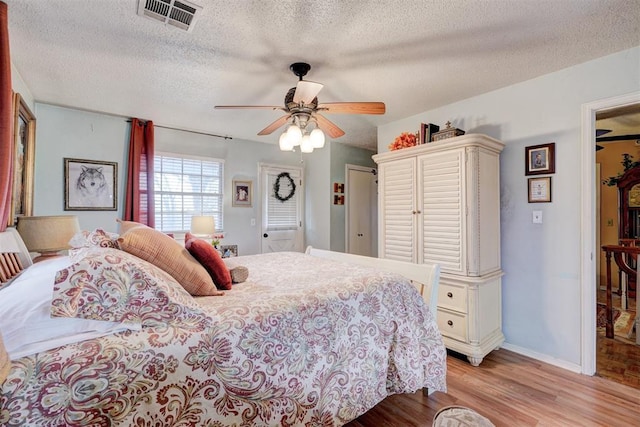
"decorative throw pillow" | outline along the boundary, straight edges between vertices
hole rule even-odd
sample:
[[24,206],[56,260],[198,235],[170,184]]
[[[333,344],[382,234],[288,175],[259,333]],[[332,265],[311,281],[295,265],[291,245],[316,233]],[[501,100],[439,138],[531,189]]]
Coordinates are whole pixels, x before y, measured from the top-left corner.
[[121,220],[122,219],[117,218],[116,221],[118,222],[119,226],[119,234],[123,234],[129,230],[136,227],[140,226],[147,227],[146,225],[138,222]]
[[204,267],[211,277],[218,288],[228,290],[232,288],[232,279],[229,271],[223,261],[218,251],[209,243],[201,239],[195,237],[188,231],[185,236],[185,247],[194,258]]
[[206,296],[223,295],[216,287],[208,273],[200,263],[183,247],[178,242],[161,232],[143,225],[130,228],[117,239],[121,249],[154,265],[165,271],[180,283],[192,296]]
[[229,270],[231,275],[232,282],[235,283],[241,283],[247,280],[249,274],[248,269],[247,267],[243,266],[235,266]]

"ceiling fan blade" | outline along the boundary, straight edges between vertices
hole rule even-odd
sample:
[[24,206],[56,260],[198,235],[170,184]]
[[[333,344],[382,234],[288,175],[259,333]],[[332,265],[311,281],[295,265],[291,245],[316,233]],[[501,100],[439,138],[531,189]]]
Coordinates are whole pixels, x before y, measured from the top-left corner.
[[334,103],[323,103],[318,105],[318,110],[322,110],[326,113],[347,114],[384,114],[386,110],[385,104],[382,102],[336,102]]
[[326,133],[332,138],[337,138],[342,136],[346,133],[332,122],[323,116],[319,114],[315,114],[315,116],[318,126],[322,131]]
[[640,140],[640,134],[632,134],[630,135],[611,136],[603,137],[598,137],[596,138],[596,142],[606,142],[617,141],[636,140]]
[[303,102],[306,104],[310,104],[314,99],[323,87],[322,84],[310,81],[306,81],[300,80],[297,85],[295,93],[293,98],[293,102],[298,103]]
[[257,106],[235,105],[223,105],[221,106],[214,106],[214,109],[262,109],[277,110],[281,110],[285,111],[284,107],[278,106]]
[[259,132],[258,135],[262,136],[271,134],[272,133],[277,129],[282,126],[287,122],[291,115],[290,114],[282,116],[275,121]]

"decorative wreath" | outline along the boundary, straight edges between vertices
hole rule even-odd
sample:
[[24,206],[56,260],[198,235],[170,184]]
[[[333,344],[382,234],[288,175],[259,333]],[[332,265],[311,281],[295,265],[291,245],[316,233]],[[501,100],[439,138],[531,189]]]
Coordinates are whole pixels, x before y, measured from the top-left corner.
[[[274,193],[274,197],[278,200],[283,203],[292,198],[295,194],[296,186],[294,181],[288,172],[281,172],[277,177],[273,186]],[[282,179],[287,179],[290,185],[290,191],[287,195],[283,196],[280,195],[280,183]]]

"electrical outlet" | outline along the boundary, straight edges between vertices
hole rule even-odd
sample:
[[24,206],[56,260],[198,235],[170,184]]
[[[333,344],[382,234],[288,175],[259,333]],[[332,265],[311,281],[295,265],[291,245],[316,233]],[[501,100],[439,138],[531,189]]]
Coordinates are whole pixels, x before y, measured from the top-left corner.
[[253,218],[251,220],[251,226],[256,226],[256,220],[257,219]]
[[533,211],[532,220],[533,223],[538,224],[542,224],[542,211]]

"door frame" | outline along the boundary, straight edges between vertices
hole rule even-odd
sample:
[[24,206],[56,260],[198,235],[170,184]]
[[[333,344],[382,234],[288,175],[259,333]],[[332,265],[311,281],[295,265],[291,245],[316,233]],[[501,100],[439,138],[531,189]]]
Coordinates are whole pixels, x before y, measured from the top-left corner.
[[582,251],[581,258],[581,369],[583,374],[594,375],[596,371],[596,304],[597,300],[596,283],[596,270],[595,263],[599,261],[599,251],[596,247],[595,200],[595,154],[594,143],[595,139],[596,113],[640,103],[640,91],[624,95],[600,100],[583,104],[581,114],[582,118],[581,147],[582,168],[581,179],[582,186],[581,195],[581,247]]
[[[352,164],[345,164],[345,198],[347,201],[345,204],[345,245],[344,247],[345,253],[350,253],[349,222],[351,213],[350,210],[350,202],[351,198],[349,195],[350,186],[349,175],[349,170],[355,170],[372,174],[377,177],[377,167],[369,167]],[[377,257],[377,250],[378,246],[377,241],[377,231],[378,227],[377,220],[377,191],[371,199],[373,204],[371,207],[372,211],[372,217],[369,231],[371,236],[370,243],[372,256]]]

